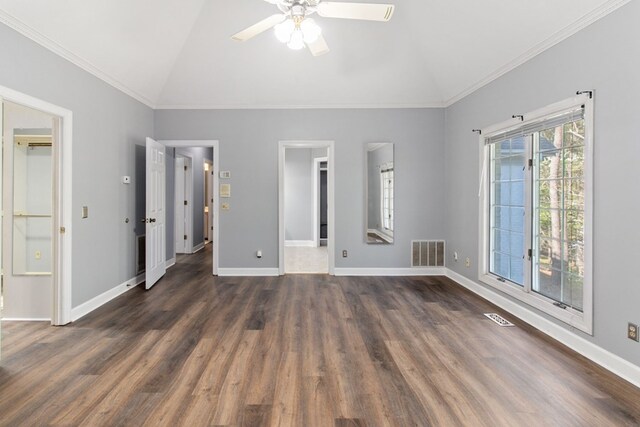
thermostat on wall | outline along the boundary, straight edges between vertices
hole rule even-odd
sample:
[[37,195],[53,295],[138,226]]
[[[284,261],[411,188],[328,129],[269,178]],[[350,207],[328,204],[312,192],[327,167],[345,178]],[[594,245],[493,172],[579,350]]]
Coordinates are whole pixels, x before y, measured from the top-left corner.
[[230,171],[220,171],[219,173],[219,177],[222,179],[229,179],[231,175],[230,176]]

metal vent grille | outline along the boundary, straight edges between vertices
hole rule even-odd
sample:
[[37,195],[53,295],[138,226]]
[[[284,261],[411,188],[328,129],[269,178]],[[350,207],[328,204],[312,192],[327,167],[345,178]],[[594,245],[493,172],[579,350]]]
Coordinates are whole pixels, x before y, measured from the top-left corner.
[[513,326],[515,325],[505,319],[501,316],[495,313],[484,313],[484,317],[485,316],[490,319],[496,323],[500,326],[507,327]]
[[445,240],[415,240],[411,242],[412,248],[412,267],[443,267],[445,264]]

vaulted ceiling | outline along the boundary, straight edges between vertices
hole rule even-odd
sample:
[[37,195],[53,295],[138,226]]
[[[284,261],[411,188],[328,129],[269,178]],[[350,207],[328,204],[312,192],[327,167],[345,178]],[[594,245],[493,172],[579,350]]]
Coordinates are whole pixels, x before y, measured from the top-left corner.
[[448,105],[619,7],[630,0],[366,0],[371,3],[396,3],[395,15],[389,23],[316,18],[331,50],[327,55],[312,57],[307,50],[293,51],[277,41],[271,30],[243,43],[232,41],[229,36],[278,11],[275,6],[262,0],[0,0],[0,20],[57,53],[154,108],[267,108],[290,107],[424,107]]

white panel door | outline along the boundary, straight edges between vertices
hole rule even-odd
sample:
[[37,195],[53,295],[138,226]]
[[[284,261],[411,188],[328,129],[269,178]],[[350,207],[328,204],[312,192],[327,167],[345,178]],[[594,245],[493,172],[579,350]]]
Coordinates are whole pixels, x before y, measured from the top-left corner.
[[166,174],[166,165],[165,146],[150,138],[146,138],[146,214],[145,218],[146,226],[146,272],[145,277],[146,283],[145,288],[149,289],[166,273],[166,231],[165,222],[166,210],[165,196]]
[[186,207],[184,203],[186,199],[185,190],[185,158],[177,156],[175,159],[175,211],[175,252],[178,254],[182,254],[186,253],[186,230],[185,223],[186,217],[185,213]]

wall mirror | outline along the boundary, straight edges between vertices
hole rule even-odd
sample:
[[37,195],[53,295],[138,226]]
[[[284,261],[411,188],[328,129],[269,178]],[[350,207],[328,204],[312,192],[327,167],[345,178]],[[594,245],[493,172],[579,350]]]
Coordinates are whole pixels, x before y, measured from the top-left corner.
[[392,244],[394,239],[394,143],[365,143],[366,186],[365,190],[366,198],[365,214],[366,218],[365,241],[369,244]]

